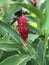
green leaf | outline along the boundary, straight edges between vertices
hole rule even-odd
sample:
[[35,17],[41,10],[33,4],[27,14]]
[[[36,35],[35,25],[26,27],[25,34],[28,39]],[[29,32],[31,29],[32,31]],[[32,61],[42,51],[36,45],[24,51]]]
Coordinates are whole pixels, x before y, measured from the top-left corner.
[[49,60],[49,54],[45,56],[48,58]]
[[13,3],[15,4],[22,7],[26,8],[31,12],[35,13],[38,18],[42,21],[42,24],[44,22],[44,18],[45,18],[41,11],[39,10],[35,7],[31,5],[23,3]]
[[46,1],[44,1],[44,4],[43,2],[40,8],[40,9],[43,13],[45,8],[46,2]]
[[23,49],[24,51],[22,44],[18,43],[15,42],[15,41],[4,39],[0,39],[0,50],[11,51],[17,50],[20,54],[20,50]]
[[1,61],[0,65],[26,65],[27,61],[29,61],[31,59],[29,55],[25,55],[21,54],[23,55],[17,55],[11,56],[6,59],[2,62]]
[[7,23],[0,21],[0,32],[3,36],[4,35],[7,33],[11,34],[10,35],[13,39],[15,41],[19,43],[22,43],[22,41],[18,33],[10,27]]
[[0,44],[0,50],[9,51],[13,51],[18,49],[16,47],[15,44]]
[[34,59],[30,59],[32,60],[28,61],[27,65],[38,65],[38,64]]
[[25,3],[32,4],[31,0],[17,0],[17,2]]
[[33,46],[29,43],[26,49],[26,51],[27,49],[30,55],[37,63],[38,64],[40,65],[38,61],[38,55],[36,51]]
[[28,20],[29,22],[29,20],[36,23],[38,22],[37,19],[27,14],[26,15],[26,16]]
[[11,0],[0,0],[0,6],[5,6],[9,4],[10,4]]
[[[18,45],[14,44],[0,44],[0,50],[9,51],[15,51],[15,50],[19,52],[20,54],[20,50],[19,50],[21,47],[19,49]],[[20,45],[19,44],[19,46],[20,46]]]
[[21,8],[22,7],[15,5],[17,4],[11,4],[7,9],[3,17],[3,21],[10,23],[13,21],[14,13],[20,10]]
[[19,53],[24,53],[22,54],[26,53],[26,51],[23,45],[19,43],[16,42],[16,41],[5,39],[0,39],[0,50],[9,51],[17,51]]
[[29,24],[28,25],[29,30],[31,33],[35,33],[40,34],[40,31],[36,28],[32,26]]
[[49,65],[49,54],[47,54],[46,57],[46,65]]
[[28,36],[28,40],[33,42],[34,40],[35,42],[35,38],[36,39],[40,36],[36,34],[29,34]]
[[45,19],[46,17],[44,26],[45,32],[48,36],[49,32],[49,7],[48,9],[49,5],[49,0],[46,0],[46,15]]
[[9,40],[5,39],[0,39],[0,44],[4,44],[2,43],[9,44],[15,44],[15,43]]
[[43,43],[42,41],[39,41],[38,48],[36,49],[38,49],[37,53],[39,57],[38,60],[40,64],[41,65],[42,65],[44,61],[43,60],[44,57],[43,56],[44,49],[43,46],[44,48]]
[[17,0],[17,2],[23,2],[25,0]]
[[[0,50],[11,51],[18,50],[16,51],[21,52],[19,51],[21,47],[22,50],[22,44],[18,43],[15,42],[15,41],[4,39],[0,39]],[[19,46],[20,46],[20,47],[19,48]]]
[[35,54],[37,54],[35,50],[31,45],[30,43],[29,43],[26,49],[27,49],[31,56],[36,60],[37,55]]
[[0,60],[2,56],[3,55],[3,51],[1,49],[0,52]]

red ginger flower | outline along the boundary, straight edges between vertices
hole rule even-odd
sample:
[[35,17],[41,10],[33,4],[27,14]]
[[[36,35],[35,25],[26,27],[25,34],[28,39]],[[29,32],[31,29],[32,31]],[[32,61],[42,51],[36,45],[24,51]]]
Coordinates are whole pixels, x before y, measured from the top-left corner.
[[18,30],[21,36],[24,41],[27,41],[29,29],[24,27],[19,27]]
[[24,43],[26,43],[25,45],[27,45],[27,40],[28,36],[29,29],[26,27],[25,27],[27,24],[27,20],[24,14],[23,13],[18,22],[18,30],[22,39],[23,39]]
[[33,2],[33,6],[37,7],[36,6],[37,4],[37,0],[33,0],[32,4]]
[[23,13],[21,17],[20,15],[20,18],[18,22],[18,25],[23,26],[25,26],[27,24],[27,20],[24,14]]

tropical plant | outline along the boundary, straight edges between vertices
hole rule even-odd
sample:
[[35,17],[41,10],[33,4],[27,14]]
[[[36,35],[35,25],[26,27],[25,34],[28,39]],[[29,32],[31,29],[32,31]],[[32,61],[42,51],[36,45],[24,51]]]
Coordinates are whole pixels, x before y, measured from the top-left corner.
[[49,65],[49,7],[48,9],[49,5],[49,0],[47,0],[42,3],[41,4],[41,0],[31,0],[33,1],[29,0],[28,1],[26,0],[0,0],[0,65]]

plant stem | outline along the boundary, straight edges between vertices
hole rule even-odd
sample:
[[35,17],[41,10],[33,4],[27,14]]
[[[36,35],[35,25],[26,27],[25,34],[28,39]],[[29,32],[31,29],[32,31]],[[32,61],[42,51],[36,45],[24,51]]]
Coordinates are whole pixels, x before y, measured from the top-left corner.
[[43,65],[45,65],[45,59],[46,51],[47,43],[48,39],[47,41],[47,35],[45,35],[44,43],[44,47],[43,58]]

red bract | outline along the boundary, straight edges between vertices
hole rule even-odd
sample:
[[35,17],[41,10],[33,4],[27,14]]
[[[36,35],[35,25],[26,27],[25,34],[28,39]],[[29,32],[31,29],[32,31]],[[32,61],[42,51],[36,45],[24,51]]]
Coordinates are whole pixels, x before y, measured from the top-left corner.
[[23,40],[26,41],[28,37],[29,28],[28,30],[28,28],[20,27],[19,26],[18,30]]
[[32,4],[33,2],[33,6],[37,7],[36,6],[37,4],[37,0],[33,0]]
[[18,30],[22,39],[24,40],[24,44],[25,42],[27,46],[27,41],[29,29],[26,27],[27,23],[27,20],[24,14],[23,13],[18,22]]
[[27,20],[24,14],[23,13],[21,17],[20,15],[20,18],[18,22],[19,25],[24,26],[27,24]]

